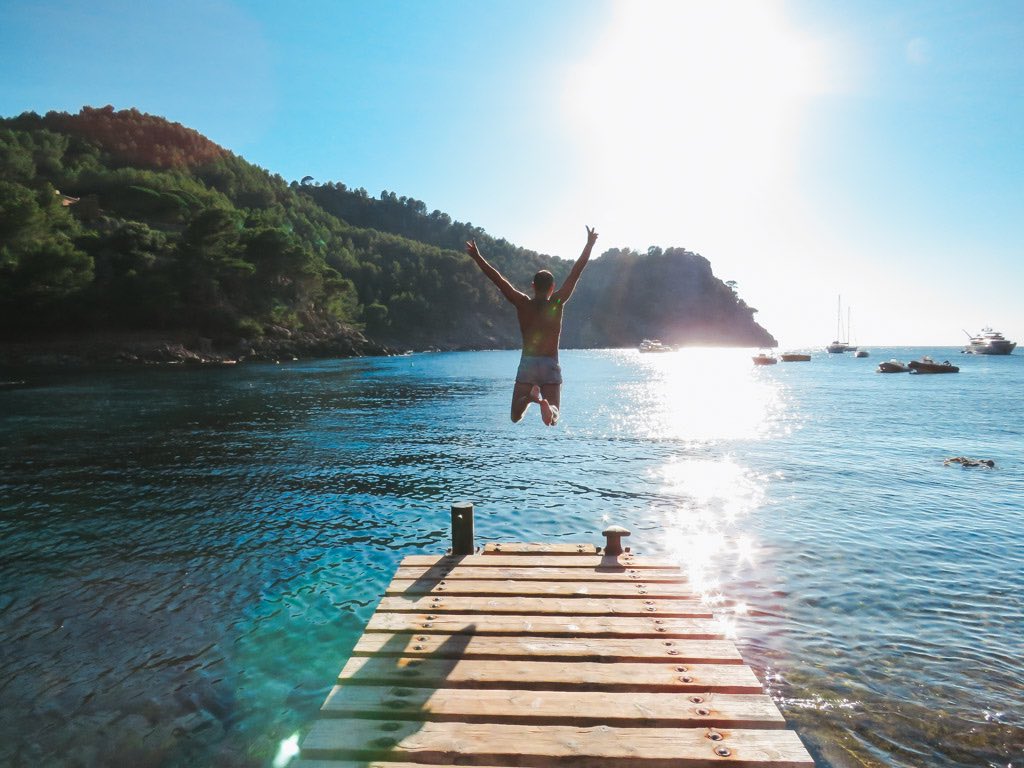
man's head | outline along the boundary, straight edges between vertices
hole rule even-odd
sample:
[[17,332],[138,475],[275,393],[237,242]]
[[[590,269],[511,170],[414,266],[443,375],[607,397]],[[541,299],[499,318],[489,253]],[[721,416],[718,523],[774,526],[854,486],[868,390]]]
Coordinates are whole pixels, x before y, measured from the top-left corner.
[[536,297],[548,299],[554,291],[554,278],[552,273],[547,270],[540,270],[535,274],[532,284]]

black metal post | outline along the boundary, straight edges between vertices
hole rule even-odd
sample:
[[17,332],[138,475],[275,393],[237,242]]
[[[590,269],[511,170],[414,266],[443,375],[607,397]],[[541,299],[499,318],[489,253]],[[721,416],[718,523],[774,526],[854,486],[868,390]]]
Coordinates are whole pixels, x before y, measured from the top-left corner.
[[474,506],[472,502],[456,502],[451,505],[452,535],[452,554],[456,556],[473,554],[475,550],[474,537]]

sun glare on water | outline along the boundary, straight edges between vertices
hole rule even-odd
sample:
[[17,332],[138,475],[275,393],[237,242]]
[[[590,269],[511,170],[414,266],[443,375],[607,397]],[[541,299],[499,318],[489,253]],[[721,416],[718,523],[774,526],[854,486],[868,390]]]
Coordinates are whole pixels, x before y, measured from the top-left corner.
[[766,503],[766,487],[769,480],[734,459],[731,444],[762,440],[784,434],[789,427],[789,407],[785,388],[776,373],[752,366],[749,350],[721,349],[688,349],[673,353],[640,356],[634,362],[641,370],[632,399],[638,403],[644,418],[634,421],[634,427],[643,439],[679,441],[678,452],[650,474],[659,498],[652,523],[665,532],[663,542],[666,554],[684,567],[695,592],[713,609],[725,635],[734,636],[737,622],[747,611],[746,606],[733,604],[727,597],[728,583],[758,564],[758,543],[749,533],[748,518]]
[[741,529],[743,518],[764,502],[763,482],[729,458],[683,458],[665,465],[660,471],[663,494],[678,497],[673,509],[665,513],[664,527],[666,531],[668,552],[684,564],[695,591],[711,604],[721,602],[720,583],[722,575],[754,564],[757,557],[756,545],[749,535],[736,533]]
[[634,391],[627,394],[638,410],[619,416],[646,438],[692,441],[761,439],[779,428],[785,405],[781,388],[774,379],[753,368],[748,352],[732,349],[687,349],[675,353],[640,356],[638,364],[643,372],[642,380],[633,385]]

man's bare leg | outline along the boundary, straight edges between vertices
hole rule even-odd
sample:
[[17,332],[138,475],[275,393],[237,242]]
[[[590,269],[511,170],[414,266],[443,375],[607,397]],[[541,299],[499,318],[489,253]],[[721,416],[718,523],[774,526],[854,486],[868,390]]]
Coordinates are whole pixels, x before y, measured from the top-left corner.
[[521,382],[516,382],[513,392],[511,408],[511,420],[516,423],[520,421],[531,403],[536,403],[540,405],[542,421],[548,426],[552,426],[557,423],[559,416],[560,392],[560,385],[544,385],[543,389],[539,386]]
[[534,387],[534,385],[517,381],[514,387],[511,406],[511,420],[517,423],[521,420],[531,402],[537,402],[537,398],[532,397],[531,392]]

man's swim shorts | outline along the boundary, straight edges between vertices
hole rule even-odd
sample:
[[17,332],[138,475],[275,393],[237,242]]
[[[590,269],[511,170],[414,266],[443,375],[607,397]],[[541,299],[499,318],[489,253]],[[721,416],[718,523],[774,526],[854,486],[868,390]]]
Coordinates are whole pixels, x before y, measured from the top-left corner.
[[517,371],[516,382],[538,385],[545,385],[562,384],[561,370],[557,358],[545,356],[531,356],[523,355]]

